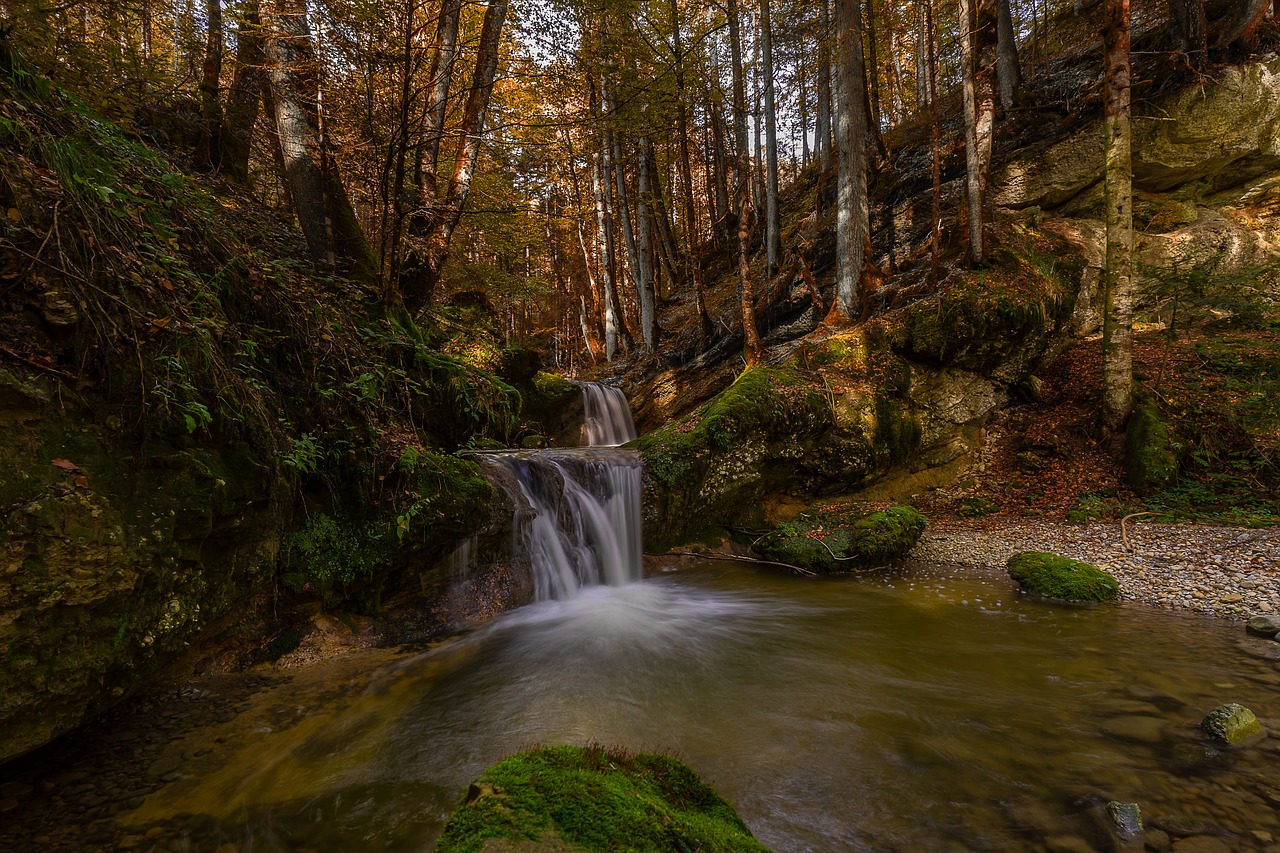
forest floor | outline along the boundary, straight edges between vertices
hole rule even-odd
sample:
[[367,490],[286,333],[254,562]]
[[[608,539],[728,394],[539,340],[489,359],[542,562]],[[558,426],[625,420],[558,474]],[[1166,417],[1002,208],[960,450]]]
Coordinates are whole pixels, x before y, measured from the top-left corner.
[[1280,334],[1274,329],[1215,329],[1206,326],[1171,338],[1161,329],[1137,335],[1134,372],[1166,418],[1181,463],[1177,479],[1168,489],[1141,499],[1126,483],[1121,448],[1101,437],[1096,428],[1100,370],[1100,341],[1095,337],[1071,346],[1043,372],[1043,402],[1015,404],[999,412],[989,425],[972,469],[954,483],[913,501],[931,521],[912,557],[1002,568],[1007,557],[1020,551],[1051,551],[1098,565],[1120,578],[1122,600],[1236,618],[1255,613],[1280,612],[1280,502],[1273,485],[1280,427]]

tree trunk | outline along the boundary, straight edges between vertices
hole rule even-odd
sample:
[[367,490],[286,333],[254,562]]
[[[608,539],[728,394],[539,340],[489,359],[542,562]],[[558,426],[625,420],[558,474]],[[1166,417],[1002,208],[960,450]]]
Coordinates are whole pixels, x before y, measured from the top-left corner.
[[220,165],[222,125],[222,111],[220,99],[220,83],[224,42],[221,0],[206,0],[207,27],[205,52],[199,89],[201,106],[201,130],[199,140],[193,156],[193,166],[198,170],[216,171]]
[[598,238],[602,260],[600,266],[600,275],[604,306],[605,356],[607,361],[612,361],[617,353],[618,343],[618,315],[616,285],[614,275],[616,264],[612,225],[605,197],[605,174],[609,167],[609,157],[606,146],[602,145],[601,153],[593,159],[592,187],[595,198]]
[[641,333],[644,350],[650,354],[654,352],[657,340],[656,331],[656,300],[653,263],[655,252],[650,196],[651,191],[649,153],[646,137],[641,137],[637,145],[637,192],[636,213],[637,271],[636,284],[637,294],[640,311]]
[[997,71],[1000,102],[1003,109],[1007,112],[1013,108],[1022,86],[1022,75],[1019,60],[1010,0],[998,0],[997,21]]
[[939,109],[937,91],[938,75],[936,22],[934,18],[934,0],[923,0],[925,9],[930,111],[931,115],[932,178],[930,244],[931,257],[930,262],[929,285],[936,286],[938,282],[941,234],[941,153]]
[[680,166],[685,216],[685,232],[687,247],[687,262],[694,289],[699,324],[703,340],[709,340],[712,330],[711,322],[707,311],[701,267],[697,252],[698,245],[697,224],[689,146],[688,103],[684,72],[684,57],[677,0],[670,0],[674,51],[677,106],[677,133],[680,149]]
[[835,111],[837,172],[836,295],[830,312],[836,318],[851,320],[860,314],[860,285],[869,231],[867,188],[867,125],[864,63],[862,49],[861,17],[857,0],[835,0],[836,53],[836,96]]
[[749,249],[751,225],[751,158],[748,150],[745,79],[742,61],[741,39],[737,0],[727,0],[727,12],[731,53],[733,85],[733,110],[737,168],[736,201],[738,246],[739,290],[744,340],[744,357],[748,365],[758,364],[763,356],[763,347],[756,324],[754,310],[754,290],[751,278],[749,259]]
[[988,248],[985,233],[988,196],[987,190],[993,142],[995,96],[994,87],[997,19],[996,0],[959,0],[966,146],[967,188],[970,241],[970,257],[974,265],[981,265],[986,259]]
[[873,0],[867,0],[865,9],[866,35],[867,50],[865,54],[866,59],[869,93],[869,125],[879,134],[882,115],[881,99],[879,83],[879,70],[877,38],[874,4]]
[[461,0],[444,0],[439,15],[430,75],[430,87],[424,107],[423,120],[417,150],[415,169],[415,182],[418,206],[436,201],[438,191],[437,180],[438,158],[441,145],[449,91],[456,58],[461,5]]
[[759,0],[763,58],[766,172],[765,202],[766,220],[766,250],[768,270],[771,275],[778,268],[781,254],[777,128],[772,34],[770,0]]
[[249,183],[249,163],[254,127],[258,117],[264,79],[263,71],[265,64],[262,33],[257,0],[251,0],[245,6],[237,28],[237,42],[235,68],[220,138],[222,149],[220,160],[222,172],[231,182],[244,186]]
[[1133,244],[1130,110],[1130,0],[1105,0],[1103,33],[1105,72],[1104,112],[1106,237],[1105,302],[1103,337],[1103,370],[1104,388],[1102,412],[1103,424],[1112,430],[1120,429],[1129,413],[1132,399],[1132,250]]
[[831,66],[830,61],[831,41],[829,7],[830,0],[819,0],[820,17],[818,51],[817,114],[815,136],[815,155],[824,168],[830,160],[831,140]]
[[1170,21],[1169,34],[1173,49],[1185,55],[1190,66],[1196,70],[1202,70],[1207,62],[1207,25],[1203,0],[1169,0]]

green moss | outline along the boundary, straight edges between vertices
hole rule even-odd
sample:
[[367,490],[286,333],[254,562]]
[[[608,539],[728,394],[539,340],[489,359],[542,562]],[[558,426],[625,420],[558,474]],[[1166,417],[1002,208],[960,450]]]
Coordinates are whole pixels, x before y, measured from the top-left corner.
[[756,544],[756,550],[768,559],[824,573],[847,571],[860,566],[878,565],[903,556],[910,551],[927,525],[926,518],[913,508],[901,506],[873,512],[852,506],[816,508],[804,511],[789,522],[779,525]]
[[510,756],[487,769],[451,816],[436,849],[440,853],[476,853],[491,839],[539,841],[553,838],[584,851],[734,851],[765,851],[730,805],[681,762],[668,756],[629,753],[597,747],[555,746]]
[[1168,428],[1154,403],[1143,403],[1138,406],[1130,418],[1125,439],[1125,469],[1131,486],[1139,496],[1149,496],[1166,488],[1171,484],[1177,473],[1177,458]]
[[1089,564],[1045,552],[1024,552],[1010,557],[1007,563],[1008,574],[1025,589],[1045,596],[1072,601],[1107,601],[1115,598],[1119,588],[1117,579]]

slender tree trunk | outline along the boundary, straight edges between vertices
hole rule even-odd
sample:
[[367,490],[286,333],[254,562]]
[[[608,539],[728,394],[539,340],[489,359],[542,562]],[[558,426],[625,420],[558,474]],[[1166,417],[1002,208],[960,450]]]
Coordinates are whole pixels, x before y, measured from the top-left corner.
[[1185,55],[1190,66],[1196,70],[1201,70],[1206,66],[1208,46],[1207,25],[1203,0],[1169,0],[1170,20],[1169,32],[1172,46],[1175,50]]
[[[415,183],[418,205],[430,204],[436,200],[438,192],[437,180],[438,158],[441,145],[449,91],[456,58],[461,5],[461,0],[444,0],[439,15],[429,80],[430,86],[424,107],[423,120],[417,151],[415,167]],[[417,231],[426,225],[426,216],[418,215],[415,223]]]
[[865,28],[867,49],[865,53],[867,70],[869,99],[869,110],[868,114],[869,124],[878,134],[881,124],[882,115],[879,73],[878,50],[874,0],[866,0],[865,13]]
[[1105,72],[1104,99],[1106,239],[1105,306],[1103,337],[1103,371],[1104,387],[1102,420],[1109,429],[1118,430],[1128,416],[1132,399],[1132,250],[1133,242],[1130,113],[1130,0],[1105,0],[1103,33]]
[[1022,76],[1019,60],[1010,0],[997,0],[997,69],[1000,103],[1005,111],[1011,110],[1015,105],[1018,94],[1022,87]]
[[609,157],[606,145],[602,145],[600,154],[593,159],[592,187],[595,199],[598,237],[602,259],[600,270],[604,307],[605,355],[607,361],[613,361],[618,349],[618,314],[616,286],[614,276],[616,265],[613,238],[613,232],[610,214],[605,198],[605,175],[609,167]]
[[244,7],[237,29],[236,62],[220,139],[222,148],[220,159],[222,172],[232,182],[243,186],[249,183],[249,163],[254,127],[258,117],[264,79],[265,55],[257,0],[250,0]]
[[935,287],[938,282],[941,228],[941,150],[939,109],[937,87],[938,82],[937,43],[936,23],[934,17],[934,0],[924,0],[927,32],[926,31],[930,111],[931,115],[932,183],[930,243],[931,254],[929,284]]
[[216,171],[220,165],[222,125],[222,111],[220,99],[220,83],[224,42],[221,0],[206,0],[206,45],[199,88],[201,107],[201,133],[193,157],[193,166],[200,170]]
[[831,147],[831,79],[832,73],[830,60],[831,50],[831,39],[829,5],[830,0],[819,0],[820,17],[819,22],[817,80],[817,112],[815,136],[815,154],[824,168],[829,163]]
[[684,74],[685,70],[678,4],[677,0],[670,0],[671,24],[673,35],[677,105],[677,133],[679,145],[681,178],[685,217],[685,231],[687,247],[687,262],[694,289],[696,306],[701,334],[704,341],[710,338],[712,328],[707,309],[700,261],[697,254],[698,242],[697,223],[689,145],[688,111],[688,100]]
[[860,314],[860,285],[867,244],[869,227],[867,189],[867,125],[864,64],[862,49],[861,17],[857,0],[836,0],[836,102],[835,106],[837,171],[836,297],[831,309],[831,316],[849,321]]
[[801,166],[806,167],[810,164],[812,157],[808,134],[810,128],[809,95],[807,71],[807,66],[801,62],[799,69],[798,92],[798,105],[801,152]]
[[729,230],[731,215],[728,184],[729,180],[725,137],[726,131],[724,118],[713,102],[709,100],[708,105],[713,133],[713,163],[715,174],[715,198],[719,214],[716,223],[721,239],[727,242],[729,238]]
[[657,340],[656,329],[656,300],[653,262],[655,250],[651,213],[651,197],[649,150],[646,137],[641,137],[637,145],[637,193],[636,212],[637,272],[636,285],[641,324],[641,334],[644,350],[650,354],[654,352]]
[[985,231],[988,201],[987,192],[993,141],[995,102],[994,86],[997,27],[996,0],[959,0],[966,141],[967,187],[971,260],[976,265],[984,264],[988,249]]
[[748,365],[757,364],[763,357],[763,347],[756,324],[754,309],[754,290],[750,273],[749,252],[752,213],[751,206],[751,158],[748,150],[745,77],[742,61],[741,37],[737,0],[727,0],[726,12],[728,17],[733,81],[733,111],[737,167],[736,200],[738,247],[739,291],[744,337],[744,357]]
[[770,274],[778,269],[781,253],[777,132],[772,30],[770,0],[759,0],[763,68],[765,125],[766,180],[765,195],[766,225],[766,250],[768,270]]

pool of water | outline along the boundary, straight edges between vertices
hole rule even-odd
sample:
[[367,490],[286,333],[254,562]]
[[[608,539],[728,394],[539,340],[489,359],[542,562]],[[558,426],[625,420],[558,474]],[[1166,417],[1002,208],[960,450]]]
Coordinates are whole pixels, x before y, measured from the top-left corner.
[[1101,842],[1100,805],[1111,799],[1139,803],[1145,819],[1183,834],[1218,834],[1230,849],[1261,849],[1280,832],[1280,733],[1242,751],[1217,751],[1202,741],[1195,724],[1216,704],[1240,701],[1267,723],[1280,717],[1280,674],[1263,641],[1248,646],[1241,626],[1196,616],[1113,607],[1070,607],[1025,599],[1004,576],[915,564],[864,579],[803,580],[734,565],[703,563],[628,586],[591,588],[573,600],[530,605],[436,649],[330,679],[299,679],[252,699],[233,721],[189,734],[177,777],[117,821],[204,850],[229,842],[251,850],[429,849],[469,781],[500,756],[536,745],[591,742],[680,755],[736,806],[757,837],[779,851],[1086,849]]

